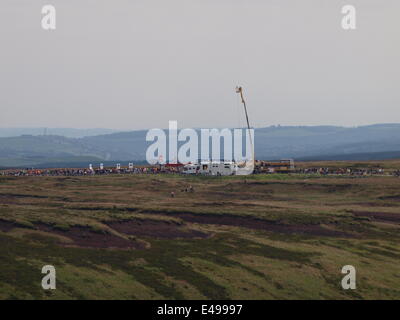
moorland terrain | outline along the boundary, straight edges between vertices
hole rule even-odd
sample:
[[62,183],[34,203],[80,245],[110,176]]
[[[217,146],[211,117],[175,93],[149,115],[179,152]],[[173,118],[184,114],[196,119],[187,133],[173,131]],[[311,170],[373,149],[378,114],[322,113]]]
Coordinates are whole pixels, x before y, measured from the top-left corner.
[[[400,178],[391,176],[369,176],[363,177],[284,174],[220,177],[186,176],[171,174],[139,174],[77,177],[24,177],[0,176],[0,299],[368,299],[400,299],[400,256]],[[54,265],[57,271],[57,289],[46,291],[41,288],[41,268],[45,265]],[[354,265],[357,271],[357,290],[343,290],[341,286],[341,270],[344,265]],[[395,161],[383,165],[398,167],[400,163]]]

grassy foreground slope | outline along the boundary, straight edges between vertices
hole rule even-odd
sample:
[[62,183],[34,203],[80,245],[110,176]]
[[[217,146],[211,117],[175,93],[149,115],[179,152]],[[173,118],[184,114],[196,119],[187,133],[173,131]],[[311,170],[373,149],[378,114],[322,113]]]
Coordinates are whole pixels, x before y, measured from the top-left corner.
[[[87,177],[0,177],[0,299],[190,299],[400,299],[400,232],[400,179],[392,177],[330,177],[295,175],[279,175],[239,177],[188,177],[172,175],[112,175]],[[41,268],[45,265],[55,265],[57,272],[57,290],[45,291],[41,288]],[[341,267],[349,264],[355,266],[357,271],[357,290],[342,290],[340,283],[342,278]],[[185,191],[191,185],[195,192]],[[173,190],[175,197],[169,196]]]

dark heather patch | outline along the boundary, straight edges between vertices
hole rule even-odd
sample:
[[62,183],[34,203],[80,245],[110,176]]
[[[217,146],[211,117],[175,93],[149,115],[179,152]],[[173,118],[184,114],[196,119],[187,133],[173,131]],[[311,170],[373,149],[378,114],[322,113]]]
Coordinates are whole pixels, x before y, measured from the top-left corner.
[[387,222],[391,222],[400,223],[400,214],[395,213],[377,212],[367,212],[357,211],[353,211],[352,214],[358,217],[368,217],[374,220]]
[[110,248],[127,249],[131,248],[142,249],[146,246],[141,243],[125,239],[112,234],[95,232],[91,229],[87,227],[75,226],[71,227],[67,230],[61,230],[48,225],[42,224],[36,225],[39,230],[51,233],[56,234],[69,238],[73,241],[75,246],[81,247],[92,248]]
[[188,229],[181,226],[173,222],[160,221],[148,220],[137,219],[135,220],[123,221],[107,223],[110,227],[116,230],[121,233],[138,236],[150,237],[155,238],[173,239],[180,238],[188,239],[195,238],[207,238],[209,235],[206,233],[200,231]]
[[339,237],[349,237],[350,235],[344,232],[326,229],[319,225],[315,224],[305,224],[303,225],[299,224],[293,225],[277,224],[279,223],[248,217],[244,217],[229,215],[216,215],[202,214],[180,213],[170,213],[167,215],[178,217],[187,222],[205,224],[220,225],[235,226],[258,230],[270,231],[273,232],[287,234],[303,234],[316,236]]

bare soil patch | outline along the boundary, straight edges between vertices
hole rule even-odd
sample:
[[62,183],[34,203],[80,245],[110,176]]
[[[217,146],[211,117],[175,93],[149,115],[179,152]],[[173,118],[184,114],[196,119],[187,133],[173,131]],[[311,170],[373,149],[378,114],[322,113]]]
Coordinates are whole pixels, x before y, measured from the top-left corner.
[[208,234],[200,231],[188,229],[173,222],[160,221],[148,220],[138,220],[121,221],[117,222],[107,223],[109,227],[110,227],[121,233],[138,236],[142,236],[156,238],[172,239],[181,238],[187,239],[196,238],[206,238],[210,236]]
[[113,248],[126,249],[131,248],[142,249],[146,247],[141,243],[125,239],[112,234],[95,232],[89,228],[85,227],[76,226],[72,227],[68,230],[64,231],[57,229],[55,229],[48,225],[40,224],[41,225],[36,225],[39,230],[57,234],[69,238],[74,241],[74,245],[79,247],[94,248]]
[[377,212],[357,212],[353,211],[352,214],[358,217],[368,217],[372,219],[377,221],[388,222],[400,223],[400,214],[395,213]]
[[400,201],[400,195],[391,195],[389,196],[382,196],[378,198],[381,200],[385,200]]
[[178,213],[173,213],[169,215],[178,217],[187,222],[205,224],[222,225],[242,227],[251,229],[268,231],[286,234],[304,234],[316,236],[339,237],[350,237],[347,233],[324,228],[319,225],[286,225],[255,218],[234,216],[232,215],[216,215],[200,214]]
[[0,198],[30,198],[45,199],[49,198],[48,196],[34,195],[27,194],[23,194],[5,193],[1,193],[0,196]]
[[11,230],[16,227],[14,224],[14,223],[8,221],[0,220],[0,231],[5,232],[7,232]]

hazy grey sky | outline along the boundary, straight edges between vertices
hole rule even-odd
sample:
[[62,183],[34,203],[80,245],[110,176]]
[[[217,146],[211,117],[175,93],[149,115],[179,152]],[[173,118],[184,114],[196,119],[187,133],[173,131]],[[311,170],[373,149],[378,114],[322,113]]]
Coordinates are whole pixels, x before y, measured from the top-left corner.
[[[178,120],[179,127],[216,127],[237,126],[243,119],[234,89],[237,83],[243,85],[248,102],[251,123],[255,126],[336,124],[349,126],[385,122],[400,122],[400,92],[399,87],[400,65],[400,0],[394,0],[161,0],[0,0],[0,127],[29,126],[134,129],[167,127],[169,120]],[[46,4],[53,4],[57,10],[57,30],[44,32],[41,27],[41,7]],[[341,7],[346,4],[353,4],[357,10],[357,31],[344,31],[341,27]]]

